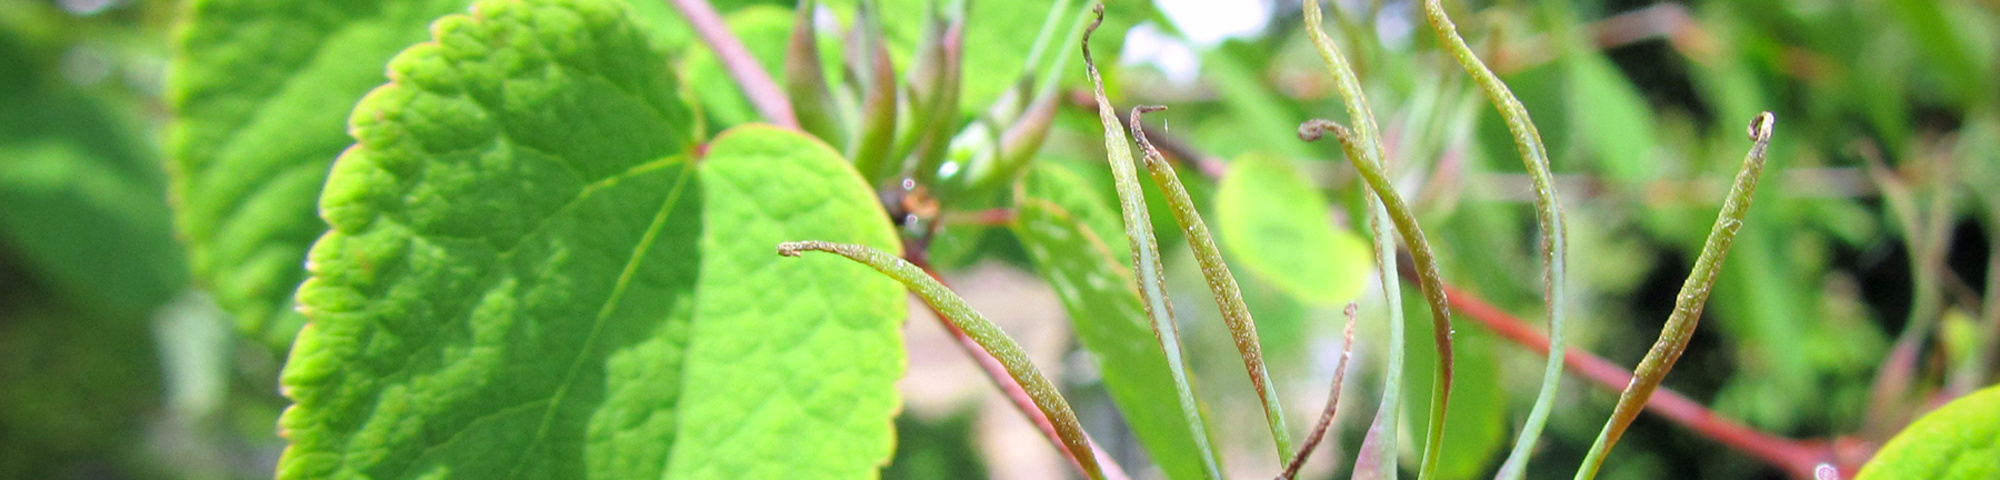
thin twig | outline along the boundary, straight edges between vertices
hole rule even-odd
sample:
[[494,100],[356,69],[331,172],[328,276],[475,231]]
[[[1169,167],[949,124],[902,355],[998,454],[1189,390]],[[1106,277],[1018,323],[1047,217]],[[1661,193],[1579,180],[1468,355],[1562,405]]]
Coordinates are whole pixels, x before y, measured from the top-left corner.
[[1325,406],[1318,420],[1277,480],[1290,480],[1296,478],[1299,471],[1322,440],[1336,415],[1347,366],[1353,349],[1355,327],[1356,323],[1357,304],[1350,302],[1343,311],[1348,322],[1343,331],[1343,342],[1331,382],[1330,392]]
[[1002,226],[1009,224],[1015,221],[1018,213],[1012,208],[993,208],[984,210],[947,212],[943,214],[941,222],[946,225]]
[[719,14],[707,0],[669,0],[716,55],[745,96],[767,121],[780,126],[797,129],[798,124],[787,96],[744,45],[729,29]]
[[[1543,266],[1543,298],[1551,340],[1558,350],[1565,345],[1567,298],[1565,290],[1567,271],[1567,229],[1544,142],[1530,114],[1506,84],[1474,54],[1444,10],[1440,0],[1423,0],[1424,16],[1443,49],[1448,51],[1479,87],[1505,122],[1519,155],[1533,182],[1536,199],[1537,226],[1541,234],[1539,243]],[[1552,358],[1544,366],[1544,377],[1535,402],[1514,446],[1497,477],[1508,480],[1522,479],[1531,454],[1547,422],[1559,384],[1561,367],[1556,359]]]

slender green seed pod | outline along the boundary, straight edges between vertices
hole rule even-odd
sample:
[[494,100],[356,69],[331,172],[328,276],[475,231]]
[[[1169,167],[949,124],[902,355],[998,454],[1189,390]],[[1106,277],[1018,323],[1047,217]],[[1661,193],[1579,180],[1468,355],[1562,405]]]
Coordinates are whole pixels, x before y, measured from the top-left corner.
[[1579,480],[1591,480],[1601,467],[1606,455],[1637,416],[1670,369],[1684,351],[1694,332],[1723,261],[1745,219],[1764,166],[1766,153],[1774,125],[1774,116],[1767,111],[1755,117],[1749,125],[1748,134],[1753,142],[1700,255],[1678,294],[1675,306],[1658,339],[1635,369],[1633,380],[1622,393],[1611,417],[1588,453],[1575,478]]

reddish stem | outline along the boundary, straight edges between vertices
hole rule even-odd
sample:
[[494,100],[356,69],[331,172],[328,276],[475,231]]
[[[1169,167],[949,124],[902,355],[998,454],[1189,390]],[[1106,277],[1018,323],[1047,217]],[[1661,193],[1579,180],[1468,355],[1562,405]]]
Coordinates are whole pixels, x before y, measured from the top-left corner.
[[[1673,390],[1662,387],[1648,401],[1647,410],[1709,438],[1751,455],[1798,478],[1813,479],[1816,465],[1835,462],[1836,457],[1833,445],[1823,442],[1804,442],[1775,436],[1721,416]],[[1524,322],[1502,311],[1470,293],[1447,285],[1445,290],[1453,308],[1510,341],[1527,347],[1543,355],[1548,355],[1548,339]],[[1610,392],[1620,392],[1634,378],[1629,370],[1583,350],[1572,347],[1567,349],[1563,361],[1570,370]],[[1850,475],[1854,470],[1850,467],[1841,470]],[[1860,465],[1859,460],[1841,464]]]
[[[944,314],[925,303],[939,323],[952,335],[961,349],[979,365],[989,379],[1010,401],[1017,410],[1039,429],[1047,440],[1080,472],[1088,473],[1081,462],[1067,449],[1062,447],[1063,443],[1052,422],[1036,405],[1024,388],[1010,375],[999,361],[955,325],[945,319]],[[1091,440],[1090,445],[1107,480],[1129,480],[1128,476],[1110,456],[1110,455]],[[946,280],[918,255],[909,255],[907,259],[943,284]]]
[[669,0],[715,54],[750,102],[768,122],[797,130],[798,124],[788,97],[737,37],[730,31],[720,15],[707,0]]

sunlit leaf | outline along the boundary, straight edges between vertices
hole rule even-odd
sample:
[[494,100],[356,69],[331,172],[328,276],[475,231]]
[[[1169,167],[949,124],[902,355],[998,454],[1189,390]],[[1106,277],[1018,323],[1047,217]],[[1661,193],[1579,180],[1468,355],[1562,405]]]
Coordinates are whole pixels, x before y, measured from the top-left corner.
[[752,126],[724,133],[694,158],[695,127],[671,74],[619,5],[598,0],[483,0],[468,14],[438,20],[435,41],[414,46],[391,61],[391,83],[372,92],[353,115],[357,145],[337,161],[320,205],[333,229],[312,248],[311,278],[297,294],[310,322],[292,351],[281,382],[294,403],[279,423],[291,443],[279,463],[278,478],[865,478],[889,458],[901,356],[902,290],[891,281],[836,258],[781,260],[772,250],[783,239],[813,236],[899,250],[884,214],[857,174],[828,147],[794,132]]

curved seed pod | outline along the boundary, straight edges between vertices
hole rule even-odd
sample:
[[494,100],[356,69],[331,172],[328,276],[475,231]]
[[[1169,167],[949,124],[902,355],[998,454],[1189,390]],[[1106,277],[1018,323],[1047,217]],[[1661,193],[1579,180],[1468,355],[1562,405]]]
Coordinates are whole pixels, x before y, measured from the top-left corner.
[[1150,142],[1141,126],[1141,114],[1165,110],[1165,106],[1140,106],[1132,109],[1128,125],[1141,150],[1145,165],[1156,185],[1160,188],[1176,219],[1187,234],[1187,242],[1221,311],[1222,319],[1231,333],[1249,378],[1262,402],[1268,424],[1281,462],[1291,453],[1292,447],[1285,425],[1282,406],[1278,400],[1264,362],[1255,324],[1241,294],[1239,286],[1225,263],[1206,225],[1172,167],[1161,153]]
[[1575,479],[1588,480],[1594,477],[1608,453],[1640,411],[1685,349],[1694,332],[1718,272],[1746,215],[1763,169],[1774,122],[1773,114],[1765,111],[1753,119],[1748,128],[1748,134],[1753,142],[1700,255],[1678,294],[1675,307],[1663,328],[1660,336],[1634,371],[1634,378],[1621,395],[1611,417],[1590,450]]
[[1300,138],[1309,141],[1317,141],[1327,132],[1333,132],[1368,186],[1381,200],[1393,224],[1408,245],[1417,270],[1418,284],[1433,315],[1434,340],[1438,348],[1438,364],[1433,385],[1433,396],[1429,431],[1419,478],[1429,477],[1439,459],[1446,410],[1453,376],[1451,338],[1450,309],[1434,254],[1418,224],[1412,211],[1390,183],[1381,166],[1360,160],[1360,151],[1365,148],[1350,130],[1334,122],[1316,119],[1303,123],[1299,129]]
[[[1556,194],[1545,146],[1528,112],[1507,86],[1472,52],[1444,11],[1440,0],[1425,0],[1423,6],[1427,21],[1440,42],[1477,83],[1504,119],[1533,182],[1536,199],[1538,226],[1541,232],[1540,246],[1545,268],[1543,277],[1544,307],[1547,313],[1551,352],[1564,352],[1566,332],[1566,227],[1561,207]],[[1497,477],[1503,480],[1519,479],[1524,473],[1527,460],[1547,422],[1561,376],[1563,354],[1550,355],[1545,364],[1543,380],[1527,421]]]
[[1085,31],[1080,42],[1088,76],[1095,87],[1094,93],[1104,134],[1104,141],[1119,198],[1126,233],[1132,253],[1133,269],[1149,320],[1156,336],[1161,343],[1173,376],[1182,412],[1194,435],[1197,448],[1201,450],[1208,479],[1221,479],[1221,474],[1189,381],[1178,331],[1164,285],[1164,275],[1157,242],[1132,159],[1129,142],[1103,87],[1102,79],[1089,50],[1089,37],[1103,21],[1103,6],[1100,2],[1093,9],[1095,19]]
[[991,322],[975,311],[961,298],[914,265],[900,258],[866,246],[815,241],[785,242],[778,246],[778,254],[794,258],[808,250],[837,254],[868,266],[903,283],[1000,362],[1010,376],[1028,392],[1034,403],[1053,423],[1066,449],[1084,468],[1092,480],[1102,480],[1106,478],[1089,440],[1073,411],[1054,385],[1031,363],[1022,348]]
[[[1381,403],[1361,446],[1354,470],[1356,478],[1370,480],[1393,479],[1397,477],[1398,432],[1397,423],[1401,412],[1404,356],[1404,316],[1394,235],[1383,226],[1388,215],[1380,198],[1371,190],[1363,190],[1369,213],[1369,223],[1376,254],[1376,263],[1389,312],[1390,330],[1384,386]],[[1346,58],[1322,29],[1323,19],[1318,0],[1306,0],[1302,5],[1305,25],[1323,59],[1327,64],[1350,117],[1356,124],[1356,140],[1364,147],[1347,155],[1370,164],[1381,165],[1384,159],[1377,136],[1377,125],[1358,80]],[[1443,425],[1438,419],[1432,419],[1432,425]]]

